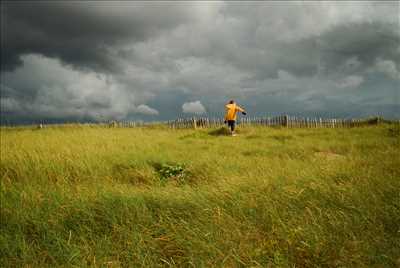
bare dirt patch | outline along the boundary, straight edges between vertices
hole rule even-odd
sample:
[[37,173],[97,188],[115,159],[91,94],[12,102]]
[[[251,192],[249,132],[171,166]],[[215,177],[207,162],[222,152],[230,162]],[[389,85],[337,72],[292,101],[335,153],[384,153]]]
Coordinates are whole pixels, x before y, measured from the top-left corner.
[[328,160],[337,160],[344,159],[345,156],[340,154],[335,153],[327,151],[321,151],[319,152],[315,152],[314,155],[316,157]]

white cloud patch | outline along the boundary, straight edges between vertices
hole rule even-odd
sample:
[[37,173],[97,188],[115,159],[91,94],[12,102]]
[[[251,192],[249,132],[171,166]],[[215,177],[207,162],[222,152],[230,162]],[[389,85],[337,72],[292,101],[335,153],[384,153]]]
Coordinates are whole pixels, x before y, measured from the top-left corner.
[[193,102],[187,102],[182,105],[182,109],[183,113],[201,114],[207,113],[204,107],[201,103],[200,101],[195,101]]
[[2,112],[12,112],[17,111],[20,109],[20,105],[18,101],[12,98],[4,97],[6,98],[0,98],[0,108]]
[[146,105],[142,104],[140,105],[136,108],[137,112],[142,114],[149,115],[157,115],[160,113],[157,110]]
[[348,76],[337,83],[337,87],[342,88],[356,88],[360,86],[364,81],[364,79],[362,76],[354,75],[350,75],[352,76]]
[[378,58],[376,62],[375,69],[376,71],[384,74],[389,77],[393,79],[400,79],[400,72],[397,70],[395,62],[390,60],[383,60],[379,58]]
[[296,77],[288,72],[284,70],[278,70],[278,78],[283,81],[292,81],[296,79]]

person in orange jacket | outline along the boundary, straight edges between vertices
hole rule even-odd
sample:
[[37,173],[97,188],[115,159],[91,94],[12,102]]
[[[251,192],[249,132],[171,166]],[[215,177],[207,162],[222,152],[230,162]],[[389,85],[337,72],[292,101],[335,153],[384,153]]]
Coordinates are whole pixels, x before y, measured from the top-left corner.
[[228,104],[226,104],[225,109],[226,107],[225,122],[226,123],[228,123],[228,127],[230,127],[231,135],[234,136],[235,136],[235,131],[234,133],[235,128],[237,113],[237,112],[241,112],[243,115],[247,115],[246,114],[245,110],[236,104],[234,100],[230,100]]

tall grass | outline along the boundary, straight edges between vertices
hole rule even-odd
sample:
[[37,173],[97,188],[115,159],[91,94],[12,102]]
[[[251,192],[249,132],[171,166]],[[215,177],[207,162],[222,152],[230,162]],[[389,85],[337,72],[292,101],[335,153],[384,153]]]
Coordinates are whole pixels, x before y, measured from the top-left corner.
[[[237,137],[224,136],[221,130],[173,130],[158,128],[113,129],[90,127],[80,127],[37,129],[1,129],[1,206],[0,263],[2,267],[28,266],[129,267],[183,266],[206,267],[393,267],[400,265],[400,185],[399,128],[384,124],[383,126],[348,129],[301,129],[241,128]],[[184,167],[181,176],[163,176],[156,167],[162,165]]]

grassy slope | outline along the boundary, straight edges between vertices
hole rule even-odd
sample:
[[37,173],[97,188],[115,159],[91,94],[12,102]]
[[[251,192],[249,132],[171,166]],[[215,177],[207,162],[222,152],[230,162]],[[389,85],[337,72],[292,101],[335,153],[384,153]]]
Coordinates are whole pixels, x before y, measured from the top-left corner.
[[[289,129],[253,128],[243,129],[238,137],[218,136],[218,130],[183,130],[175,131],[159,128],[114,129],[79,127],[33,130],[1,129],[1,201],[0,266],[32,265],[37,267],[63,265],[116,267],[121,266],[221,266],[304,267],[327,266],[350,267],[394,267],[400,263],[400,187],[399,130],[390,125],[352,129]],[[158,163],[184,163],[186,172],[185,181],[161,180],[154,168]]]

